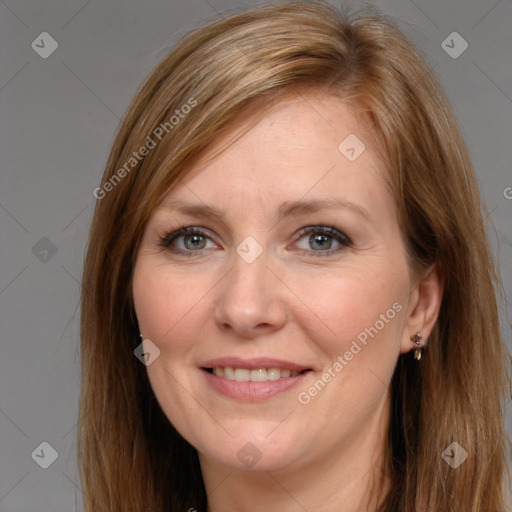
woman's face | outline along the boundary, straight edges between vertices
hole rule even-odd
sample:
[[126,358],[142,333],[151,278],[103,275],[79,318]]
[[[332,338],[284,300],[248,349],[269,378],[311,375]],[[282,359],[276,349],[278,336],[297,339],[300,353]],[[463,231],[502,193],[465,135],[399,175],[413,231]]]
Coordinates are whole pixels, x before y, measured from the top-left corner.
[[411,350],[409,318],[415,299],[393,201],[384,181],[386,171],[364,126],[339,99],[312,94],[284,102],[213,161],[196,165],[185,181],[169,193],[146,227],[136,264],[133,285],[135,307],[146,351],[161,350],[146,369],[158,402],[172,424],[199,452],[202,461],[235,469],[272,470],[295,468],[345,454],[377,453],[389,420],[389,384],[399,353]]

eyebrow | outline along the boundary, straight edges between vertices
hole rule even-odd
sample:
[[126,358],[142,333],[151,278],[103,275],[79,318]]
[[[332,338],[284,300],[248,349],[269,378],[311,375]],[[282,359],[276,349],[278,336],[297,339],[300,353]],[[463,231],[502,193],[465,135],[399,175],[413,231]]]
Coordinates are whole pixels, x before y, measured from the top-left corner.
[[[313,213],[326,209],[346,209],[363,217],[366,221],[370,221],[370,217],[367,211],[361,206],[352,202],[332,197],[329,197],[320,199],[292,201],[282,203],[278,210],[277,222],[280,222],[286,218]],[[205,218],[212,217],[217,219],[222,222],[224,221],[222,212],[216,208],[205,204],[192,204],[177,200],[170,200],[165,202],[157,209],[170,209],[186,215],[198,218]]]

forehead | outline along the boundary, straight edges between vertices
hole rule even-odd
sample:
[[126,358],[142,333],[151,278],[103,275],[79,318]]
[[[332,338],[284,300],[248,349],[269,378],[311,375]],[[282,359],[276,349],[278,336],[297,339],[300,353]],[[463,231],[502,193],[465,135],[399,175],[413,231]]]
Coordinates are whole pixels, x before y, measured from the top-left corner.
[[175,200],[195,199],[209,204],[242,205],[272,207],[274,202],[295,201],[301,198],[314,199],[327,194],[351,201],[361,201],[370,204],[386,193],[384,180],[387,171],[377,149],[374,135],[363,117],[352,107],[344,103],[338,97],[315,94],[298,94],[287,98],[258,119],[241,137],[217,154],[217,150],[225,145],[226,141],[240,130],[252,118],[242,116],[224,136],[218,139],[192,167],[179,185],[168,193],[162,204]]

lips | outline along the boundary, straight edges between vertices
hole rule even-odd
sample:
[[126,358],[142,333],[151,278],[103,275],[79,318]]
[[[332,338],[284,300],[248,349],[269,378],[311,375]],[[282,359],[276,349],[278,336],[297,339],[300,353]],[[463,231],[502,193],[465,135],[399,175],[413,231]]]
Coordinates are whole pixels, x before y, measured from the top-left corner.
[[244,359],[235,357],[226,357],[207,361],[200,366],[207,381],[214,390],[228,397],[252,402],[264,400],[289,389],[297,384],[310,372],[311,368],[289,361],[269,358]]

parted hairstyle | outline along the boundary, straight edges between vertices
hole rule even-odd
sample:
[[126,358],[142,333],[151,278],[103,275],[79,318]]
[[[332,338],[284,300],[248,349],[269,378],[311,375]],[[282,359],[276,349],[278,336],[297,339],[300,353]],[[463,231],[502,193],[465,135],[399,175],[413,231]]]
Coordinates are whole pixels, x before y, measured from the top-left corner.
[[[153,210],[192,168],[194,162],[243,115],[250,119],[241,134],[282,100],[306,88],[337,97],[361,113],[370,124],[387,167],[412,275],[435,264],[446,281],[439,316],[420,363],[409,354],[400,355],[391,381],[392,405],[385,466],[392,478],[392,487],[379,511],[386,512],[504,512],[509,474],[506,457],[510,446],[504,427],[504,404],[510,397],[510,358],[499,326],[499,298],[504,294],[483,221],[488,217],[468,150],[446,96],[422,53],[394,22],[374,8],[366,7],[350,14],[349,9],[316,2],[281,2],[235,13],[187,33],[150,74],[131,103],[116,136],[100,186],[94,191],[97,201],[89,235],[82,280],[81,315],[81,386],[77,454],[86,512],[206,511],[207,499],[196,450],[172,426],[159,405],[149,383],[145,366],[133,355],[140,340],[132,293],[132,276],[142,233]],[[454,441],[467,451],[469,457],[456,470],[444,461],[441,453]]]

